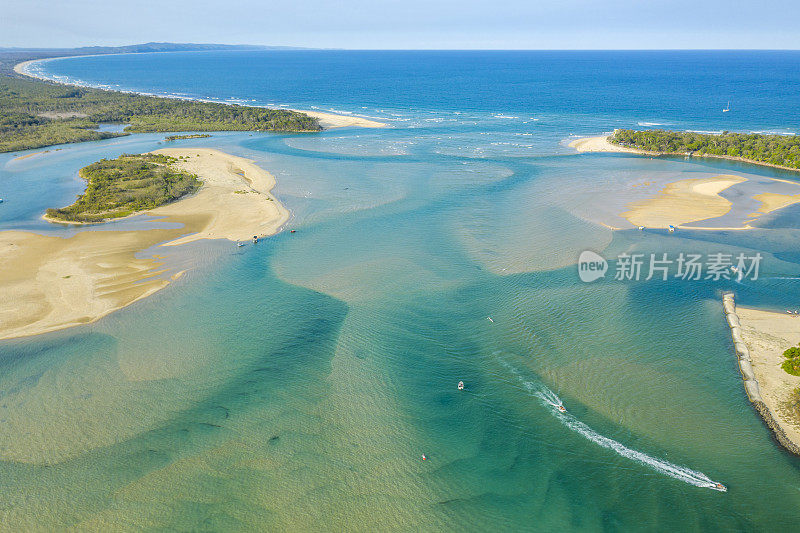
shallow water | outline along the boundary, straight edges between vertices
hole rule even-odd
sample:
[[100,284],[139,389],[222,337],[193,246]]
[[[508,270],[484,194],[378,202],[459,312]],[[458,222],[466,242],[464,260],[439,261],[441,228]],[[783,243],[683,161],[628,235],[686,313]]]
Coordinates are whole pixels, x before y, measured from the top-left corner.
[[[765,217],[760,229],[742,232],[608,230],[621,206],[643,196],[638,183],[733,173],[787,177],[751,166],[615,155],[574,155],[559,142],[589,127],[575,116],[550,110],[552,123],[526,146],[498,144],[530,130],[524,121],[470,108],[469,120],[447,111],[397,108],[389,130],[334,130],[308,136],[235,133],[177,142],[174,146],[209,146],[252,159],[277,176],[276,196],[292,211],[294,234],[284,233],[242,249],[225,242],[194,243],[173,260],[198,260],[197,266],[165,290],[91,325],[32,338],[0,342],[0,529],[172,529],[479,530],[788,530],[794,527],[800,496],[800,461],[781,451],[746,400],[721,308],[720,291],[734,289],[740,303],[778,309],[797,303],[797,209]],[[16,153],[0,157],[0,225],[43,230],[37,216],[46,206],[67,204],[80,188],[76,170],[94,159],[159,148],[159,134],[81,144],[15,162]],[[574,262],[586,248],[612,259],[622,252],[760,252],[765,256],[758,281],[614,281],[580,282]],[[94,69],[95,81],[142,89],[110,68],[115,60],[161,68],[165,55],[56,61],[46,64]],[[301,99],[262,101],[357,110],[348,99],[311,91]],[[183,78],[165,72],[148,90],[190,93]],[[248,66],[268,78],[275,57],[261,65],[248,55]],[[704,477],[727,485],[727,493],[708,490]],[[554,412],[554,397],[563,402],[568,414]],[[255,98],[243,82],[239,98]],[[615,121],[625,122],[629,112],[621,108]]]

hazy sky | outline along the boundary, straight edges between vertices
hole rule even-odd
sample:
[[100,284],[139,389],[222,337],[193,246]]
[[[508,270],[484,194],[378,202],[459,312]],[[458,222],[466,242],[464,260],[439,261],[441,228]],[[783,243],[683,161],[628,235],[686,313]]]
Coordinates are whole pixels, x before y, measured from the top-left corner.
[[57,47],[130,44],[151,41],[258,44],[345,48],[553,49],[652,48],[777,48],[800,49],[800,0],[549,0],[231,0],[227,1],[177,0],[0,0],[0,46]]

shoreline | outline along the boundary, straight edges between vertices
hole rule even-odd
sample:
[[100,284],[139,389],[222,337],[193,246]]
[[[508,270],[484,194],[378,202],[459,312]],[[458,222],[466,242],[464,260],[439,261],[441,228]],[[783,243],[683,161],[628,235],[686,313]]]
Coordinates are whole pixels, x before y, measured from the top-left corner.
[[693,153],[689,156],[683,152],[656,152],[617,145],[608,141],[610,135],[578,138],[570,142],[568,146],[580,153],[590,152],[608,152],[629,153],[654,157],[666,156],[671,157],[705,158],[734,161],[746,163],[758,166],[774,168],[796,172],[800,172],[800,169],[796,168],[752,160],[740,157],[728,156],[700,153]]
[[[388,124],[356,115],[345,115],[320,111],[313,111],[281,107],[271,108],[263,106],[249,106],[253,107],[261,107],[269,109],[284,109],[305,114],[313,118],[317,118],[322,129],[331,129],[345,127],[382,128],[388,127]],[[222,102],[197,98],[187,97],[163,96],[132,91],[101,88],[70,82],[61,81],[28,72],[27,67],[33,63],[59,59],[78,57],[93,57],[97,54],[88,54],[89,55],[55,57],[27,60],[14,65],[13,70],[16,74],[38,80],[62,85],[116,92],[161,98],[170,98],[182,100],[218,103],[229,105],[235,105],[228,102]],[[103,54],[107,55],[128,55],[126,54]]]
[[[255,235],[263,237],[277,233],[290,217],[289,211],[270,193],[275,184],[275,177],[249,160],[207,148],[166,148],[155,152],[189,158],[174,164],[182,169],[197,174],[204,184],[195,194],[154,209],[140,212],[157,217],[167,222],[180,224],[180,228],[164,229],[81,231],[69,237],[48,236],[26,231],[11,230],[0,233],[0,340],[31,336],[94,322],[107,315],[155,293],[180,277],[180,273],[172,274],[155,250],[205,239],[249,240]],[[149,249],[148,257],[139,257],[140,253]]]
[[800,456],[800,406],[791,403],[791,397],[800,387],[800,377],[792,376],[781,369],[780,364],[783,360],[782,354],[785,349],[800,342],[800,322],[798,317],[780,313],[736,306],[733,293],[723,293],[723,308],[733,341],[745,390],[749,400],[763,420],[780,446],[796,456]]
[[[40,59],[36,59],[23,61],[14,65],[13,70],[17,74],[28,77],[45,81],[53,81],[51,80],[46,80],[46,78],[27,72],[26,67],[31,64],[38,61],[43,61],[47,59],[55,59],[53,58],[44,58]],[[69,56],[62,56],[65,57],[71,57]]]
[[608,141],[611,134],[597,136],[577,138],[568,143],[568,147],[575,149],[579,153],[609,152],[630,153],[644,155],[658,155],[655,153],[633,148],[616,145]]
[[289,110],[305,114],[313,118],[317,118],[322,129],[331,129],[343,127],[380,128],[388,127],[388,124],[363,117],[352,115],[343,115],[326,112],[297,109],[289,109]]

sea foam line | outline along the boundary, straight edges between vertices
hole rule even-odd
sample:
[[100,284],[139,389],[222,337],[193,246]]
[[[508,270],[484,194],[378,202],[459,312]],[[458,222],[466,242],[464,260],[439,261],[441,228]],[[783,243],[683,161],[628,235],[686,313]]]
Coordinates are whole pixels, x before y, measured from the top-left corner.
[[517,369],[505,361],[501,360],[502,364],[516,376],[529,393],[539,398],[566,427],[598,445],[614,452],[620,456],[635,461],[660,473],[694,486],[720,491],[727,491],[725,487],[711,479],[703,473],[689,468],[677,465],[630,448],[617,441],[600,434],[568,412],[561,411],[562,401],[555,393],[543,384],[525,379]]

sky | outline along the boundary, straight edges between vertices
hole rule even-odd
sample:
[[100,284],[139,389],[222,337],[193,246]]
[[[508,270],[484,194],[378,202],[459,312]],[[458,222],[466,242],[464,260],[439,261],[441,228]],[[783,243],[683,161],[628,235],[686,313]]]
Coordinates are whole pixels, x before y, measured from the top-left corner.
[[773,49],[800,49],[800,1],[794,0],[557,0],[229,0],[224,2],[197,0],[0,0],[0,47],[71,47],[93,45],[125,45],[152,41],[276,45],[328,48],[372,49]]

